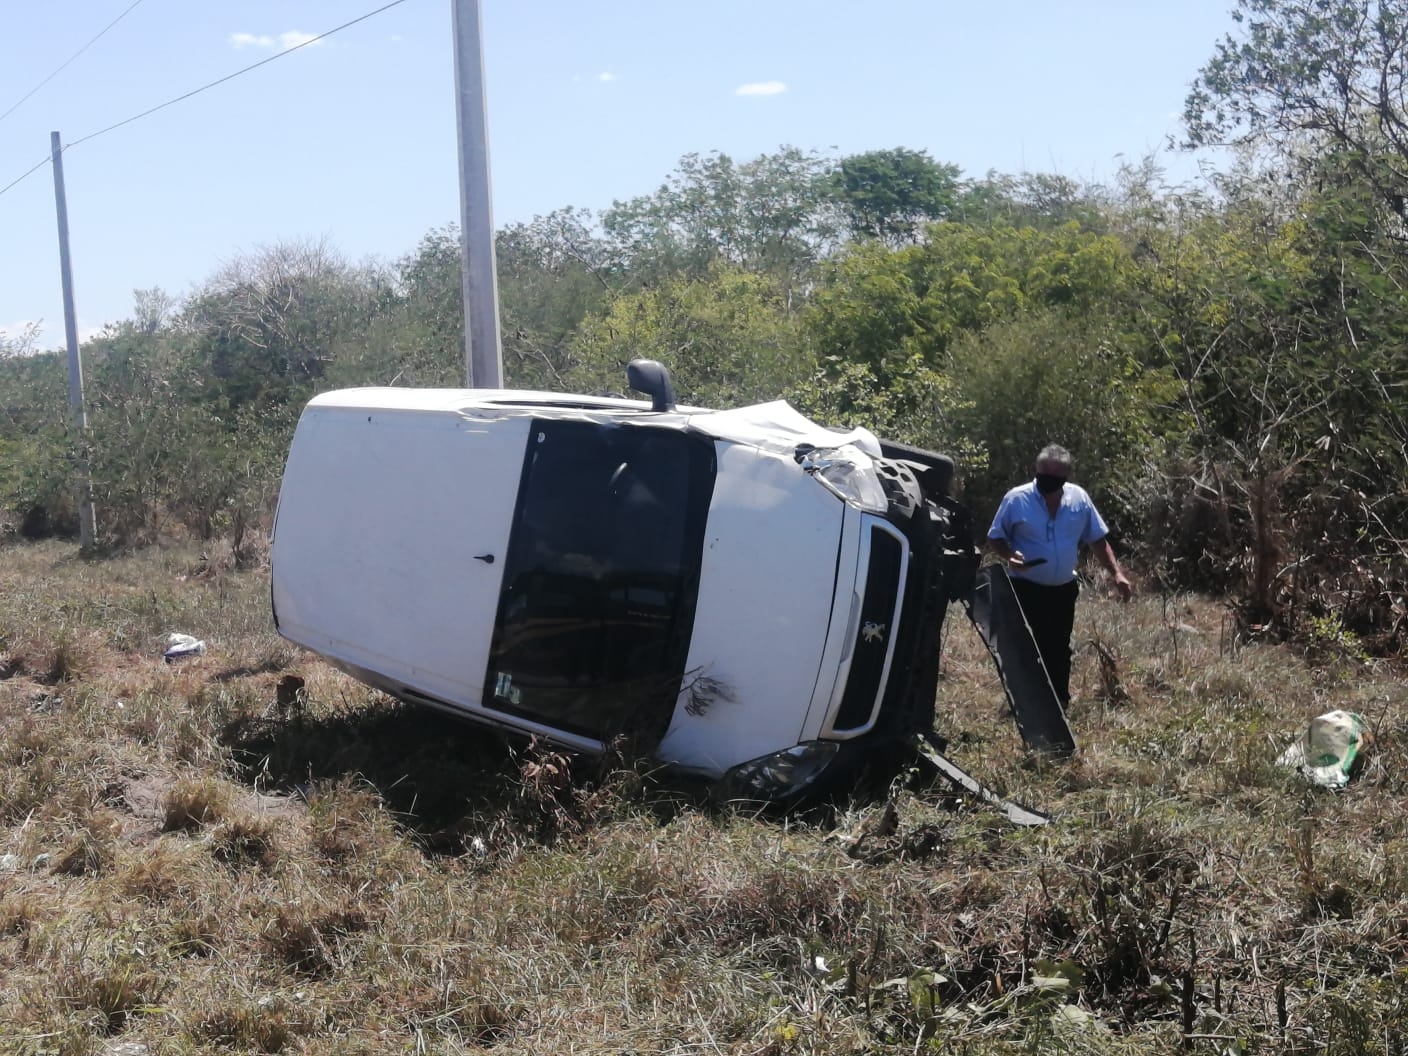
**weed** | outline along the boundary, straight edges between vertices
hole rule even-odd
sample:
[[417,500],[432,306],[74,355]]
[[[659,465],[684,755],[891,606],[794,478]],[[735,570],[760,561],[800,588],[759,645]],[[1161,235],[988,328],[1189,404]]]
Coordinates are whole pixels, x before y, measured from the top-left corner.
[[275,824],[267,818],[246,814],[238,814],[228,818],[215,827],[211,834],[211,851],[217,860],[236,865],[252,864],[267,868],[271,867],[276,859]]
[[113,864],[116,853],[116,844],[121,828],[119,820],[109,811],[99,809],[92,812],[81,823],[65,842],[60,851],[51,857],[51,869],[56,873],[73,876],[92,875],[106,870]]
[[458,987],[452,984],[428,1003],[432,1007],[411,1012],[408,1018],[417,1035],[430,1034],[475,1047],[488,1047],[504,1040],[515,1025],[526,1016],[527,1009],[520,1005],[504,1004],[483,998],[460,993]]
[[1338,612],[1330,612],[1323,615],[1314,615],[1306,618],[1303,629],[1307,650],[1313,658],[1321,662],[1329,660],[1348,660],[1363,664],[1370,663],[1370,656],[1358,636],[1346,626]]
[[395,840],[394,829],[375,790],[357,782],[345,780],[311,792],[308,828],[312,846],[320,854],[332,861],[344,861],[371,857]]
[[43,899],[32,893],[13,893],[0,896],[0,936],[24,936],[29,934],[38,922],[46,917],[46,907]]
[[283,1052],[309,1031],[308,1025],[293,1015],[287,1002],[272,998],[251,1002],[219,1005],[188,1025],[187,1032],[201,1041],[232,1049],[247,1049],[257,1053],[272,1054]]
[[225,946],[230,931],[229,922],[221,910],[196,906],[189,915],[179,916],[170,923],[166,937],[168,948],[172,955],[197,957],[217,953]]
[[100,662],[101,649],[96,633],[61,622],[48,626],[35,626],[7,637],[5,668],[10,678],[23,672],[42,684],[53,686],[78,681],[92,673]]
[[163,818],[162,832],[186,831],[212,825],[226,816],[232,806],[233,795],[228,785],[216,778],[209,776],[183,778],[170,788],[162,798]]
[[99,1028],[102,1033],[113,1033],[122,1030],[131,1016],[155,1007],[171,986],[161,973],[154,970],[136,956],[121,955],[106,963],[78,965],[68,976],[57,996],[63,1005],[76,1010],[92,1010],[100,1015]]
[[[94,1056],[115,1041],[175,1054],[218,1051],[346,1056],[509,1049],[516,1053],[717,1051],[802,1056],[895,1052],[1128,1054],[1250,1051],[1389,1053],[1407,1051],[1406,811],[1404,684],[1392,669],[1260,642],[1219,650],[1220,606],[1195,597],[1082,603],[1078,639],[1099,641],[1116,664],[1112,682],[1091,649],[1077,655],[1079,756],[1064,763],[1025,759],[983,646],[958,620],[948,638],[935,720],[957,762],[1010,795],[1055,814],[1051,827],[1019,833],[992,811],[939,790],[895,786],[887,807],[839,805],[829,818],[767,820],[705,809],[685,788],[659,779],[628,745],[596,761],[506,742],[462,724],[387,700],[280,641],[268,623],[268,579],[214,553],[201,575],[189,550],[74,562],[64,546],[7,547],[0,577],[0,893],[0,1054]],[[1308,787],[1273,761],[1308,717],[1337,706],[1369,716],[1377,738],[1363,773],[1337,796]],[[198,664],[164,665],[157,647],[171,629],[199,634],[212,649]],[[51,647],[66,635],[73,648],[57,683]]]
[[185,840],[163,839],[144,849],[141,853],[127,857],[117,875],[117,883],[125,895],[152,903],[161,903],[176,899],[194,899],[210,880],[202,874],[200,852]]
[[315,977],[329,974],[343,963],[338,939],[368,928],[370,921],[362,908],[352,903],[330,910],[319,910],[299,902],[291,902],[275,907],[272,919],[265,926],[261,936],[265,947],[274,959],[298,973]]

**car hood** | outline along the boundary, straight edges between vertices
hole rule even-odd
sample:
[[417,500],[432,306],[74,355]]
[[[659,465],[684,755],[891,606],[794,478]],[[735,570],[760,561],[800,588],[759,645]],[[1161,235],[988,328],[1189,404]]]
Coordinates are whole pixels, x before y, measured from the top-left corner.
[[708,517],[693,634],[681,698],[658,753],[663,761],[715,777],[739,763],[798,743],[815,692],[833,606],[846,505],[799,470],[790,450],[774,453],[720,440],[716,445],[718,471]]

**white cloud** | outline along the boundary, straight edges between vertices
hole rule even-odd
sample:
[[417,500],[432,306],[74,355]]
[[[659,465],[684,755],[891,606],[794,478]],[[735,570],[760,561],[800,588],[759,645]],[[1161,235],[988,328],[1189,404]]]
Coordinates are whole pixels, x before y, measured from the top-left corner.
[[765,82],[757,82],[741,85],[736,89],[734,94],[740,96],[768,96],[781,94],[787,91],[786,83],[779,81],[767,81]]
[[316,34],[295,30],[290,30],[271,36],[239,32],[231,34],[229,39],[232,46],[238,50],[248,48],[288,50],[311,41],[315,38]]
[[295,30],[291,30],[280,33],[278,39],[281,46],[286,50],[312,42],[318,35]]
[[608,71],[604,71],[596,75],[596,80],[601,83],[610,83],[618,80],[618,75]]

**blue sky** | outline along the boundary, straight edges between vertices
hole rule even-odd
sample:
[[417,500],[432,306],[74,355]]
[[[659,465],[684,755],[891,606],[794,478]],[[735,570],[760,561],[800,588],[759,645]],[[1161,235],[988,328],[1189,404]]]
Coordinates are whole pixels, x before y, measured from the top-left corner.
[[[1056,172],[1082,180],[1107,180],[1121,161],[1160,149],[1177,124],[1186,89],[1231,23],[1232,0],[1008,0],[985,4],[944,0],[712,0],[481,0],[495,225],[499,227],[568,205],[595,210],[657,188],[685,153],[719,150],[742,162],[786,144],[836,155],[900,146],[924,151],[974,177],[988,172]],[[406,0],[328,38],[85,143],[90,135],[381,7],[387,0],[75,0],[59,4],[10,1],[0,13],[0,188],[48,157],[51,130],[73,145],[64,158],[79,330],[85,335],[132,314],[134,289],[156,287],[182,298],[228,261],[280,242],[323,240],[348,258],[392,260],[412,251],[426,232],[459,219],[451,0]],[[47,163],[0,196],[0,331],[14,338],[26,323],[43,320],[40,348],[63,344],[62,306],[52,173]],[[1172,176],[1192,177],[1195,159],[1168,156]],[[23,98],[115,20],[111,28],[28,98]]]

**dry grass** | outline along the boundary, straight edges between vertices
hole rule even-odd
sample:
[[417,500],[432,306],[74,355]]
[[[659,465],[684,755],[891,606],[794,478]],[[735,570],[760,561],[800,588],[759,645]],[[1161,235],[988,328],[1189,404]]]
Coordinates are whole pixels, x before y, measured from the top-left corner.
[[[1232,641],[1220,606],[1198,599],[1141,598],[1123,607],[1089,594],[1080,609],[1072,721],[1083,751],[1060,765],[1024,755],[987,657],[961,616],[950,624],[937,721],[956,761],[1013,796],[1056,815],[1050,828],[1024,832],[941,788],[895,786],[892,802],[842,804],[831,816],[776,821],[718,814],[624,761],[576,761],[391,704],[275,638],[267,616],[267,577],[174,551],[87,563],[61,544],[0,551],[0,1053],[98,1054],[121,1042],[151,1053],[736,1053],[1262,1052],[1395,1053],[1408,1050],[1408,774],[1403,769],[1405,683],[1386,667],[1320,651],[1314,664],[1287,648]],[[1375,755],[1346,793],[1314,792],[1273,762],[1310,716],[1337,706],[1364,713],[1376,730]],[[205,638],[206,656],[166,666],[160,648],[171,630]]]

